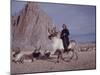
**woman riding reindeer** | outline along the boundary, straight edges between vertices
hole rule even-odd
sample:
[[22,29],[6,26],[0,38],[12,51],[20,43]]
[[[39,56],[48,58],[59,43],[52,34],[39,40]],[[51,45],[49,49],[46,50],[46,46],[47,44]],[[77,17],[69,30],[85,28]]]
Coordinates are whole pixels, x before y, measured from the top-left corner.
[[63,57],[63,54],[66,54],[67,51],[67,55],[70,51],[71,53],[71,55],[69,59],[70,61],[74,56],[75,55],[77,60],[78,57],[77,56],[76,50],[75,52],[76,42],[75,40],[70,40],[69,42],[69,38],[68,35],[69,37],[69,32],[65,24],[63,24],[63,29],[60,35],[58,31],[57,33],[56,27],[52,28],[54,29],[48,30],[49,34],[48,38],[52,41],[52,45],[51,43],[53,50],[52,52],[51,50],[51,55],[54,54],[55,55],[56,53],[57,57],[57,61],[58,63],[60,58],[61,59],[65,61],[66,61],[65,57]]

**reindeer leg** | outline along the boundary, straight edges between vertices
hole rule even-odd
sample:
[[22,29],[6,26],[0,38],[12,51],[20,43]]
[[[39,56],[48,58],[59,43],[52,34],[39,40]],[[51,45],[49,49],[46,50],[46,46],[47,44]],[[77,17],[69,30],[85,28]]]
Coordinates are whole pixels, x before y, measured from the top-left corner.
[[57,63],[59,63],[60,55],[58,55],[57,59]]
[[75,50],[70,50],[74,53],[73,54],[70,59],[70,60],[73,59],[74,55],[76,57],[75,60],[77,60],[78,59],[77,52],[73,51]]
[[22,62],[21,63],[23,64],[24,63],[24,59],[20,61]]
[[63,60],[64,60],[63,55],[62,57],[62,52],[60,51],[58,52],[57,63],[59,63],[60,59]]
[[72,52],[72,56],[70,57],[66,60],[64,58],[62,59],[66,62],[68,62],[73,58],[74,54],[73,50],[69,49],[67,49],[66,52],[67,56],[70,52]]
[[23,65],[25,57],[26,56],[22,56],[20,59],[20,63],[22,63]]
[[74,51],[74,56],[76,56],[75,60],[78,60],[78,57],[77,52]]
[[69,50],[72,52],[72,57],[71,55],[70,60],[74,57],[74,51],[73,50]]
[[32,63],[34,60],[34,58],[32,58]]
[[65,61],[64,60],[62,53],[60,55],[61,60]]

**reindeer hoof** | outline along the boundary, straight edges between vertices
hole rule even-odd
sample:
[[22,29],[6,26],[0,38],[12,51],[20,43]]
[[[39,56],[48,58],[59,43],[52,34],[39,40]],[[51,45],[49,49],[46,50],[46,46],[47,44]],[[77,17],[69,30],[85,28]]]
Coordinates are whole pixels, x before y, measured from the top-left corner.
[[66,60],[66,62],[70,62],[70,60]]
[[57,63],[59,63],[59,61],[54,62]]

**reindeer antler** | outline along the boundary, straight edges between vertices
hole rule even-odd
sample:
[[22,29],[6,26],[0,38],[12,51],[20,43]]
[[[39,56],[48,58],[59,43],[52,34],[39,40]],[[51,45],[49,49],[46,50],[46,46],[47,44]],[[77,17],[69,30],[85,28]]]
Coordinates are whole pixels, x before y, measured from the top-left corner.
[[38,50],[42,49],[41,48],[41,46],[40,46]]

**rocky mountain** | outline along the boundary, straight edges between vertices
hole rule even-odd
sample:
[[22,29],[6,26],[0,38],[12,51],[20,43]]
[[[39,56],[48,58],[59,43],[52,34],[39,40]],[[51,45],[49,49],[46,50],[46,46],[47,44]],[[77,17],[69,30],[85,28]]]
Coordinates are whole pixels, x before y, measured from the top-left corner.
[[48,29],[52,29],[53,25],[52,20],[47,14],[47,13],[44,12],[40,7],[38,3],[34,3],[30,2],[32,3],[27,3],[26,5],[18,15],[10,17],[12,18],[11,21],[11,47],[15,49],[16,48],[20,48],[22,50],[34,50],[35,47],[37,47],[37,48],[41,46],[42,51],[43,50],[51,48],[50,47],[49,42],[50,44],[50,40],[48,38]]

